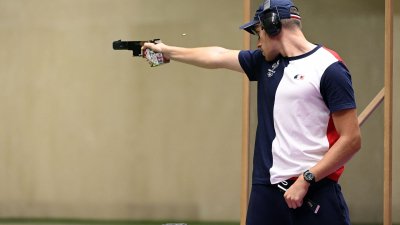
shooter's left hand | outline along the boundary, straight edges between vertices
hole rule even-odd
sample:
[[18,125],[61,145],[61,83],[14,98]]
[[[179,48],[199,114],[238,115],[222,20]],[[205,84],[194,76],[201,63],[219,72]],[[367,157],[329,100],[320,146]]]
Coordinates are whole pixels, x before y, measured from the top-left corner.
[[296,182],[291,185],[289,189],[285,192],[284,197],[287,204],[289,208],[295,209],[301,207],[303,203],[303,200],[308,191],[310,184],[306,181],[304,179],[302,175],[296,180]]

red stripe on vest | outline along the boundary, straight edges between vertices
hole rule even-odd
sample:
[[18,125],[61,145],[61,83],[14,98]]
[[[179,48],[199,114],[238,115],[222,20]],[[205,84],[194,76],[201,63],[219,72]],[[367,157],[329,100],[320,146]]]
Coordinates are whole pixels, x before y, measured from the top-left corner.
[[[339,138],[340,136],[337,131],[334,125],[333,120],[331,115],[330,117],[327,130],[327,137],[329,144],[329,150]],[[333,173],[327,177],[335,181],[338,181],[340,177],[344,170],[344,166],[341,167]]]

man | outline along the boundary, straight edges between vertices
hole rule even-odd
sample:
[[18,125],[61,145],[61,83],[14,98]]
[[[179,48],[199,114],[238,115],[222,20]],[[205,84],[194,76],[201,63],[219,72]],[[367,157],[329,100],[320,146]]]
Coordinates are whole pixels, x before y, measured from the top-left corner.
[[[355,100],[349,72],[339,56],[334,52],[322,46],[309,43],[301,31],[301,19],[297,9],[290,0],[266,0],[257,10],[253,20],[240,28],[259,36],[257,50],[231,50],[219,47],[184,48],[160,44],[146,43],[142,49],[149,48],[156,52],[162,52],[166,58],[205,68],[224,68],[245,73],[251,81],[258,81],[258,123],[254,153],[252,188],[248,208],[247,225],[285,225],[300,224],[309,225],[350,224],[349,213],[339,185],[337,182],[343,171],[343,165],[361,148],[361,140],[357,117]],[[308,198],[321,207],[310,211]],[[278,185],[281,184],[291,184],[283,195]]]

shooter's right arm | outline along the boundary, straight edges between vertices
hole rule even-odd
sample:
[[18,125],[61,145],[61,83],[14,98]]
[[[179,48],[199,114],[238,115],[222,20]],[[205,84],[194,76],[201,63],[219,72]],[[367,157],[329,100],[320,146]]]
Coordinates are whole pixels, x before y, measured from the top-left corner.
[[143,50],[149,48],[155,52],[159,52],[163,53],[164,57],[173,60],[192,65],[204,68],[212,69],[223,68],[243,73],[244,72],[239,62],[238,58],[239,50],[233,50],[227,49],[220,47],[208,47],[190,48],[186,48],[164,45],[166,44],[160,43],[156,44],[152,43],[145,43],[143,46]]

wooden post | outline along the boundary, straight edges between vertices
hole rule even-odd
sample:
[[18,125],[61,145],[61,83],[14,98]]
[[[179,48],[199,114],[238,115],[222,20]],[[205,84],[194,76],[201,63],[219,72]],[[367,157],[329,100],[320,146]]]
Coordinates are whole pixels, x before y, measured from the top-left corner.
[[[249,107],[250,95],[249,82],[248,78],[244,74],[242,87],[243,85],[242,108],[242,142],[241,165],[241,194],[240,201],[241,217],[240,224],[245,225],[246,223],[247,208],[248,204],[249,186],[249,113]],[[250,13],[251,7],[250,0],[243,0],[244,10],[244,21],[247,22],[250,20]],[[250,49],[250,35],[245,31],[244,34],[243,45],[244,49]]]
[[363,124],[368,118],[382,102],[384,98],[385,92],[383,87],[382,89],[376,96],[368,105],[358,117],[359,126],[361,127]]
[[384,194],[383,207],[384,225],[392,225],[392,122],[393,100],[393,91],[392,87],[393,75],[393,9],[392,0],[385,0],[385,56],[384,63],[385,83],[384,116]]

